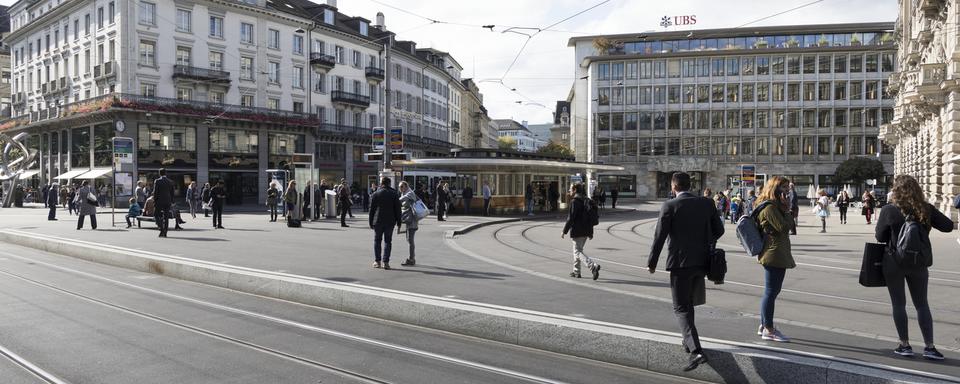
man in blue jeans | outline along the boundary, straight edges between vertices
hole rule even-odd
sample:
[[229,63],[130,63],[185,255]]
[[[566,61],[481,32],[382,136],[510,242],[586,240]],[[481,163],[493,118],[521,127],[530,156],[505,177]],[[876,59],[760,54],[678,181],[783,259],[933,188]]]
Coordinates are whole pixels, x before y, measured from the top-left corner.
[[[382,268],[386,270],[391,269],[389,263],[392,247],[392,232],[396,224],[400,222],[401,212],[401,206],[399,200],[399,195],[391,186],[391,179],[388,177],[383,177],[379,188],[371,197],[369,216],[369,224],[371,229],[375,231],[374,246],[375,260],[373,264],[374,268]],[[381,242],[383,242],[382,255],[381,252]]]

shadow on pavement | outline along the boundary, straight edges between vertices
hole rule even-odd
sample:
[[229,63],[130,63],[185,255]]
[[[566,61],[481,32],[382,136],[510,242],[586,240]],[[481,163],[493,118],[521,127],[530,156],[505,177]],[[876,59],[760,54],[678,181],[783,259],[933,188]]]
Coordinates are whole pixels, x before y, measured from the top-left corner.
[[607,279],[602,277],[602,270],[599,282],[616,284],[633,285],[637,286],[654,287],[669,287],[669,283],[664,282],[652,281],[620,280],[622,279]]
[[169,237],[169,239],[186,240],[190,241],[213,242],[227,242],[230,240],[219,238],[196,237],[179,237],[173,236],[175,237]]
[[413,267],[393,268],[392,271],[415,272],[435,276],[442,276],[475,279],[482,279],[503,280],[503,278],[512,276],[505,274],[497,273],[481,272],[459,269],[436,267],[424,267],[440,271],[425,270],[423,266],[415,266]]
[[361,281],[359,280],[354,278],[346,277],[325,277],[322,279],[338,282],[351,283]]

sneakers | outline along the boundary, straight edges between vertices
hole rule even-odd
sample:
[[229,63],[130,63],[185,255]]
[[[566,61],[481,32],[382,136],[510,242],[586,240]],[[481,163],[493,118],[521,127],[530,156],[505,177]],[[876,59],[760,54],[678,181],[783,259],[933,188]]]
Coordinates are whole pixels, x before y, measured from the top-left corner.
[[758,336],[762,336],[763,335],[763,331],[764,329],[763,325],[760,325],[758,329],[757,334]]
[[391,268],[389,264],[389,263],[384,262],[383,265],[383,269],[386,270],[391,270]]
[[895,354],[906,357],[910,357],[914,356],[914,352],[911,346],[907,346],[899,345],[894,351]]
[[597,280],[599,276],[599,274],[601,267],[599,264],[596,264],[592,269],[591,267],[592,276],[593,280]]
[[415,266],[416,263],[414,259],[411,259],[409,258],[407,259],[401,263],[401,266]]
[[373,264],[373,268],[381,268],[381,263],[379,262],[374,262]]
[[924,349],[923,357],[930,360],[944,360],[944,357],[940,352],[939,353],[935,347],[928,347]]
[[778,342],[790,342],[790,339],[781,333],[779,330],[775,329],[772,333],[765,329],[762,330],[761,339]]
[[581,276],[580,272],[572,272],[568,275],[571,277],[577,278],[581,278]]

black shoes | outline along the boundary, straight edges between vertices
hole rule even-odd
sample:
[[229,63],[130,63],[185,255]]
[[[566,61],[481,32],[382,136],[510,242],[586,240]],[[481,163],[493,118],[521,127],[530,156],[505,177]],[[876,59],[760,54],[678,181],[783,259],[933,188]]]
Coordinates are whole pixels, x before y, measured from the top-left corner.
[[389,263],[384,262],[382,266],[384,270],[390,270],[391,268],[389,264]]
[[914,352],[911,346],[905,346],[899,345],[894,351],[895,354],[906,357],[912,357],[914,356]]
[[411,259],[409,258],[407,259],[401,263],[401,266],[414,266],[416,263],[414,259]]
[[682,369],[686,372],[691,371],[697,368],[701,364],[706,363],[708,360],[706,356],[701,352],[695,352],[690,354],[688,360],[688,364]]
[[593,280],[597,280],[599,276],[599,274],[601,267],[599,264],[596,264],[592,269],[591,267],[592,276]]
[[934,347],[928,347],[924,349],[923,357],[930,360],[944,360],[944,356]]
[[578,272],[571,272],[569,276],[572,277],[577,278],[581,278],[581,274]]

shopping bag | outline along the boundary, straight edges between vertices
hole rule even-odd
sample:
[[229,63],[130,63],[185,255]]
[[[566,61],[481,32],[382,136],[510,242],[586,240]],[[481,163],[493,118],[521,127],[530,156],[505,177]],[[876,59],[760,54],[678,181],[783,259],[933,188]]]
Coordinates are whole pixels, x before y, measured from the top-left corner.
[[429,210],[422,200],[417,200],[415,204],[413,205],[413,209],[416,215],[417,220],[421,220],[429,215]]
[[866,243],[863,254],[863,259],[859,278],[859,282],[862,286],[869,287],[882,287],[886,286],[882,265],[883,259],[887,246],[886,244],[874,243]]

